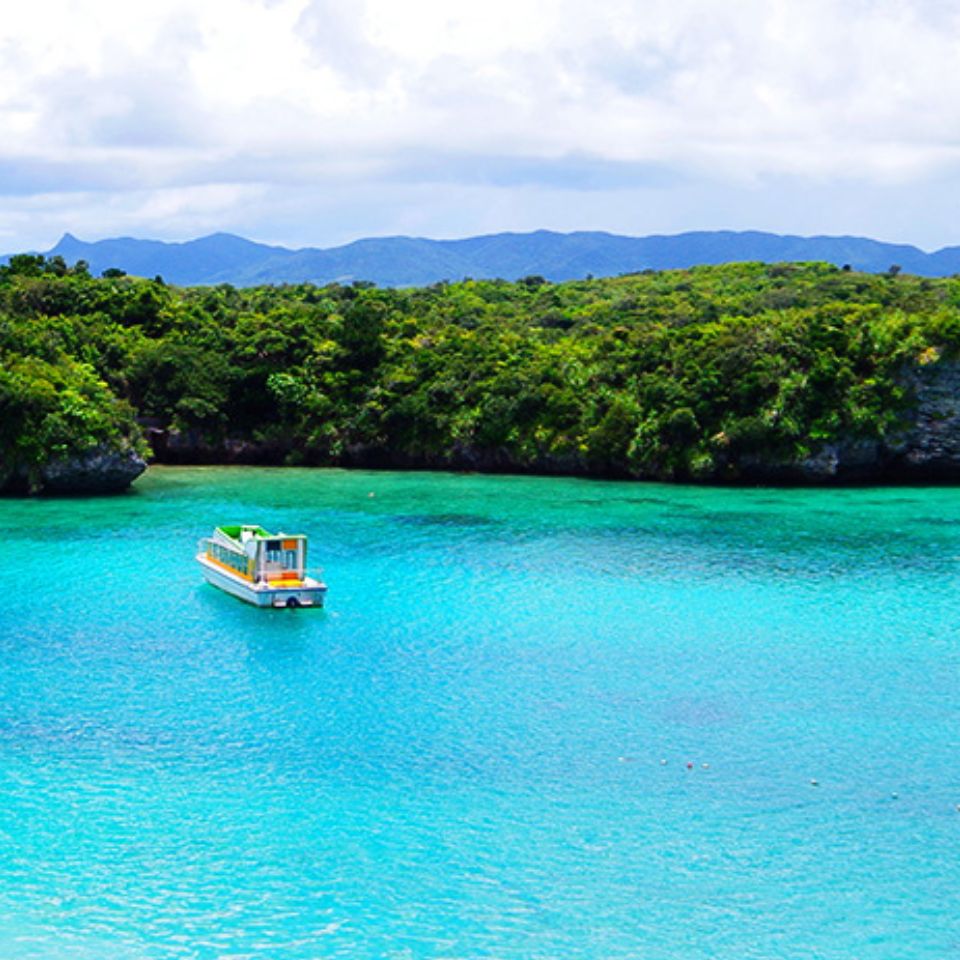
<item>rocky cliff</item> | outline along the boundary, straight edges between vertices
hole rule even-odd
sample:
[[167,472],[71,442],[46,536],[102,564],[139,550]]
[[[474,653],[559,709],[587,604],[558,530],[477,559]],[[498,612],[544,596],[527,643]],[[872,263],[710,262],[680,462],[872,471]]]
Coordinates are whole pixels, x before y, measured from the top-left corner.
[[822,445],[810,456],[798,461],[780,460],[768,457],[743,458],[735,467],[735,478],[748,482],[796,483],[865,482],[960,482],[960,362],[942,359],[939,355],[931,355],[924,362],[904,369],[899,379],[906,392],[907,401],[901,415],[901,426],[883,438],[842,437]]
[[904,373],[903,380],[914,400],[907,414],[903,434],[887,445],[888,469],[895,479],[940,480],[960,481],[960,362],[936,358],[930,362],[912,367]]
[[81,454],[52,460],[32,471],[21,468],[0,470],[0,494],[17,494],[84,495],[117,493],[126,489],[147,467],[146,461],[132,448],[116,449],[102,444]]

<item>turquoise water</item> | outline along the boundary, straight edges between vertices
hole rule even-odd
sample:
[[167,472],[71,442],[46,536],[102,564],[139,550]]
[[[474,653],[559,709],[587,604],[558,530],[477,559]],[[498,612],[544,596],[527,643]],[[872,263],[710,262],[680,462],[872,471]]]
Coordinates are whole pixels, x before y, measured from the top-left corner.
[[[808,491],[714,490],[553,479],[259,469],[153,469],[123,498],[0,502],[5,581],[0,610],[0,958],[121,958],[721,958],[960,958],[960,493],[947,489]],[[196,540],[220,522],[252,522],[307,533],[330,588],[325,612],[255,610],[203,584],[192,558]]]

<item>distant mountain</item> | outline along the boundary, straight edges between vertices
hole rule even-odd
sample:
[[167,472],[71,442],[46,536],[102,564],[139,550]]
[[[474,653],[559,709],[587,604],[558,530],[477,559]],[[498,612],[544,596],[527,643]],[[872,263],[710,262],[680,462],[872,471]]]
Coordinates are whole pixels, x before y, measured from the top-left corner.
[[224,232],[181,243],[122,238],[86,243],[68,233],[46,254],[63,256],[69,263],[85,259],[95,274],[113,266],[135,275],[151,277],[158,275],[179,286],[229,283],[238,286],[310,281],[320,284],[336,281],[368,280],[383,286],[414,286],[467,277],[515,279],[536,274],[555,281],[706,264],[751,261],[824,261],[879,273],[896,264],[906,272],[929,276],[960,274],[960,247],[949,247],[929,254],[913,246],[887,243],[859,237],[804,237],[757,232],[707,231],[661,236],[631,237],[599,232],[558,233],[538,231],[530,233],[505,233],[454,240],[435,240],[406,237],[371,238],[328,249],[307,248],[296,250],[256,243]]

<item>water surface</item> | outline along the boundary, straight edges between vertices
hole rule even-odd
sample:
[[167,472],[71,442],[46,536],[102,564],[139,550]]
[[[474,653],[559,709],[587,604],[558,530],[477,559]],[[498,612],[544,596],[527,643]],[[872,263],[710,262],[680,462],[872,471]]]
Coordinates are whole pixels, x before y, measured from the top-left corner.
[[[6,960],[78,958],[622,958],[960,958],[960,495],[951,489],[719,490],[557,479],[267,469],[153,468],[127,496],[109,499],[0,501],[5,581],[0,608],[0,955]],[[255,610],[203,584],[192,558],[197,539],[227,521],[306,532],[330,588],[327,611]]]

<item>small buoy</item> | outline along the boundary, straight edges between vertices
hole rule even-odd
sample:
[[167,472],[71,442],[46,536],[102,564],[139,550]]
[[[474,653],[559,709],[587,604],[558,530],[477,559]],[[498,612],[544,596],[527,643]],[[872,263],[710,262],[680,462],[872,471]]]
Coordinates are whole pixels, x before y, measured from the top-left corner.
[[666,766],[667,764],[667,760],[665,759],[661,759],[660,761],[660,765],[662,766]]
[[702,763],[702,769],[706,770],[710,768],[710,764],[708,763]]
[[695,765],[691,762],[687,762],[686,767],[688,770],[692,770],[694,766]]
[[810,781],[810,785],[815,787],[819,786],[819,781],[815,779],[811,779]]

